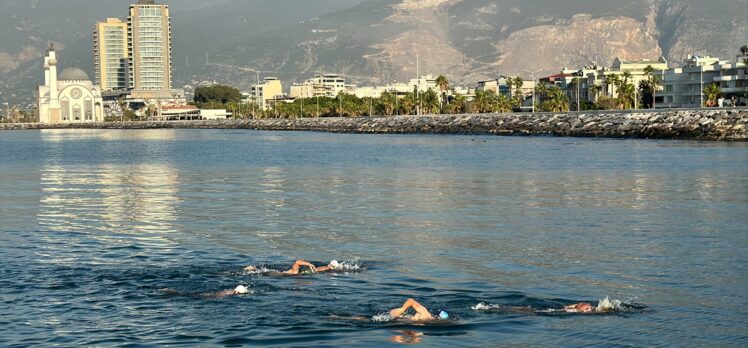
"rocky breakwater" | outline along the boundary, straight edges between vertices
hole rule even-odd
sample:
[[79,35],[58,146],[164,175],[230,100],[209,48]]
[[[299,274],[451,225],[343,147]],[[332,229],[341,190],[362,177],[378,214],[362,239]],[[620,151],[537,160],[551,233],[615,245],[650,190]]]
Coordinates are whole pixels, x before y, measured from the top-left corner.
[[628,112],[553,113],[531,114],[478,114],[380,117],[237,120],[103,123],[71,124],[2,124],[0,129],[149,129],[172,128],[213,129],[242,129],[296,131],[318,131],[348,133],[459,134],[531,135],[626,138],[681,139],[737,141],[748,141],[748,109],[716,109],[712,110],[696,110]]

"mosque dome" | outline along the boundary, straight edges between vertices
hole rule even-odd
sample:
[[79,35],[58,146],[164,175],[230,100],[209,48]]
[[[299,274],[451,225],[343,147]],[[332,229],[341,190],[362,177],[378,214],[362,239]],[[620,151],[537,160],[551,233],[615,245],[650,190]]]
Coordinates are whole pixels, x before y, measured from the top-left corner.
[[70,67],[63,70],[58,76],[58,81],[91,81],[87,73],[81,69],[73,67]]

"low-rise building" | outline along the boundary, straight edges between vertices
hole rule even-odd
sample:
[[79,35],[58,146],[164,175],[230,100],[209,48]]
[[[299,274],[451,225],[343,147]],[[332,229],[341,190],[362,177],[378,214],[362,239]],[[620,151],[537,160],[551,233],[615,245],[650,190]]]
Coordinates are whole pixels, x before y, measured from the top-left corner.
[[605,96],[609,98],[616,98],[618,95],[615,85],[607,78],[614,75],[622,80],[627,72],[630,76],[627,82],[637,87],[641,81],[648,79],[646,71],[649,67],[655,70],[663,70],[668,68],[668,62],[663,56],[656,61],[645,59],[634,61],[626,61],[616,57],[610,68],[604,68],[592,67],[583,71],[587,77],[587,90],[589,90],[594,86],[601,88],[601,93],[589,93],[587,99],[591,102],[597,102],[600,97]]
[[345,92],[347,88],[345,80],[342,76],[335,74],[323,74],[321,75],[316,75],[314,78],[308,79],[304,82],[299,84],[295,84],[290,87],[290,96],[294,98],[332,97],[333,98],[337,96],[340,92]]
[[258,105],[263,110],[269,110],[272,105],[271,100],[277,99],[285,97],[282,87],[281,81],[275,77],[266,77],[261,84],[253,85],[250,91],[250,99]]
[[657,106],[666,108],[677,107],[700,107],[704,104],[703,91],[704,87],[713,82],[714,78],[720,76],[720,66],[727,62],[714,57],[705,56],[705,57],[689,55],[682,67],[657,70],[655,74],[660,76],[661,83],[663,90],[659,92],[660,95],[656,98]]

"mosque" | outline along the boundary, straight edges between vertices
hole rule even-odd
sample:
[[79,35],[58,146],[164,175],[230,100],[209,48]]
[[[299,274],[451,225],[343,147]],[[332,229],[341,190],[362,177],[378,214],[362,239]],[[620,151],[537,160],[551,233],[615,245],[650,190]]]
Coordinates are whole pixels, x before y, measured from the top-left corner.
[[58,62],[54,46],[51,44],[44,59],[45,84],[38,87],[38,96],[37,105],[39,113],[39,122],[44,123],[75,123],[104,122],[103,101],[100,87],[92,82],[86,72],[81,69],[73,67],[64,69],[58,76],[57,71]]

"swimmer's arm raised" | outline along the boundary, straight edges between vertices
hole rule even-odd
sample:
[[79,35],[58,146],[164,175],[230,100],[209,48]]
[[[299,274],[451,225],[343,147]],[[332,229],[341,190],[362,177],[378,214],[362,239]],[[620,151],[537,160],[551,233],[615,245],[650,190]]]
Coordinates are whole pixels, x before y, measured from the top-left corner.
[[424,319],[429,318],[433,318],[432,314],[428,311],[428,309],[419,303],[417,301],[413,300],[412,308],[418,313],[419,317]]
[[294,275],[299,273],[300,267],[304,266],[309,267],[312,271],[313,272],[317,272],[317,268],[315,266],[308,262],[303,260],[297,260],[292,267],[288,270],[283,273],[290,274],[294,274]]
[[415,300],[410,297],[403,305],[402,307],[398,308],[392,309],[389,314],[394,317],[399,317],[403,315],[409,308],[413,308],[420,316],[425,317],[432,317],[428,310],[423,306]]

